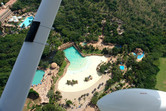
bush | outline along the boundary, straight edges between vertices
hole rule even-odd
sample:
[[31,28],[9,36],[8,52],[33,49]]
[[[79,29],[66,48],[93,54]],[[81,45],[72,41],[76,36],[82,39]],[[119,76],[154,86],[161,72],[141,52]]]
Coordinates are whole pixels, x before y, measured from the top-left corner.
[[54,57],[53,58],[52,62],[56,62],[59,66],[61,66],[65,58],[64,53],[63,51],[57,51]]
[[54,96],[54,91],[53,90],[49,90],[47,94],[48,99],[49,98],[53,98]]
[[35,100],[35,99],[39,98],[39,94],[35,91],[36,90],[30,89],[28,96],[28,98]]
[[70,81],[72,80],[67,80],[67,83],[65,84],[71,85],[78,84],[78,82],[79,81],[75,80]]
[[103,54],[108,54],[108,51],[105,47],[102,51]]
[[43,59],[49,56],[50,50],[49,49],[50,47],[46,45],[42,55],[42,59]]
[[41,60],[39,64],[40,67],[46,69],[48,67],[49,63],[50,62]]
[[96,105],[99,98],[98,99],[99,93],[97,92],[96,91],[93,97],[92,96],[91,103],[92,105]]
[[55,100],[58,101],[62,98],[61,93],[58,91],[56,91],[55,94]]
[[43,106],[42,111],[56,111],[55,105],[53,104],[47,104]]
[[84,81],[86,81],[86,82],[90,79],[87,77],[86,76]]
[[67,100],[66,103],[66,104],[69,108],[71,104],[73,104],[71,100]]

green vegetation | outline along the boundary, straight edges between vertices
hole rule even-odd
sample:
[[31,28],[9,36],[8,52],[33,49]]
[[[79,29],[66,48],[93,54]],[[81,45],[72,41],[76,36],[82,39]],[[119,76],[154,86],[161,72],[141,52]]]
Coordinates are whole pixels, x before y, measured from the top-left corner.
[[58,105],[57,101],[59,101],[62,97],[61,93],[58,91],[57,90],[54,94],[55,88],[54,84],[53,83],[50,89],[47,94],[47,96],[49,99],[49,104],[47,104],[41,107],[40,105],[37,109],[37,111],[39,110],[40,111],[40,110],[43,111],[65,111],[65,109],[64,109],[60,106]]
[[166,91],[166,71],[165,66],[166,68],[166,58],[160,58],[159,61],[160,63],[159,68],[160,70],[157,75],[157,81],[156,88],[163,91]]
[[[122,46],[122,48],[118,47],[113,48],[112,50],[108,49],[104,49],[102,52],[96,49],[91,46],[79,47],[83,53],[88,54],[92,53],[99,54],[107,54],[115,56],[120,55],[121,58],[118,59],[117,63],[111,65],[112,77],[112,82],[109,80],[106,88],[109,89],[114,83],[118,82],[124,78],[127,82],[134,87],[138,88],[142,88],[155,89],[156,81],[156,76],[159,71],[156,60],[157,62],[160,57],[166,57],[166,19],[165,8],[166,0],[71,0],[63,0],[61,4],[60,8],[53,25],[56,29],[50,33],[48,44],[46,47],[39,66],[46,69],[51,62],[57,62],[60,68],[58,75],[61,76],[66,65],[66,62],[64,62],[64,53],[57,50],[58,46],[64,43],[69,42],[76,42],[77,44],[80,42],[89,42],[93,43],[97,41],[99,35],[103,35],[104,39],[103,43],[106,44],[112,43],[117,45]],[[15,61],[24,39],[27,33],[27,30],[23,30],[17,34],[8,35],[4,38],[0,37],[0,95],[3,90]],[[38,7],[41,0],[18,0],[13,6],[12,10],[26,9],[25,12],[32,11],[36,11],[37,7]],[[135,62],[135,57],[127,55],[131,52],[135,50],[135,48],[141,48],[145,53],[145,58],[140,62]],[[42,107],[38,107],[38,110],[46,111],[47,110],[51,111],[57,109],[56,103],[52,103]],[[123,62],[127,68],[127,72],[123,75],[118,66],[119,62]],[[124,29],[124,33],[120,35],[117,33],[117,29],[118,25],[121,25],[120,29]],[[110,67],[101,66],[101,73]],[[161,64],[160,68],[165,66]],[[96,99],[94,97],[94,104]]]
[[38,111],[67,111],[65,109],[58,105],[60,104],[56,103],[52,103],[54,104],[48,103],[50,104],[41,105],[43,106],[39,105],[36,105],[31,108],[31,110]]
[[66,61],[63,61],[62,65],[59,70],[58,75],[61,76],[62,76],[65,68],[67,64]]
[[97,49],[96,49],[92,46],[91,45],[89,46],[86,45],[82,47],[83,46],[78,45],[78,46],[82,53],[86,55],[87,54],[101,54],[101,50]]
[[10,0],[0,0],[0,4],[2,1],[4,4],[8,2]]
[[59,101],[62,97],[61,92],[57,91],[55,93],[55,101]]
[[63,51],[57,51],[53,58],[52,62],[56,62],[60,67],[62,65],[65,58],[64,53]]
[[71,100],[67,100],[66,103],[67,107],[70,107],[71,104],[73,104]]
[[67,83],[65,84],[72,85],[72,86],[79,83],[78,82],[77,80],[76,80],[67,80]]
[[[110,69],[111,64],[109,63],[107,64],[102,64],[100,67],[99,72],[103,74],[104,74],[107,69]],[[106,72],[111,72],[109,70]]]
[[54,91],[52,89],[48,91],[47,96],[49,98],[53,98],[54,96]]
[[28,98],[30,98],[34,100],[39,98],[39,94],[35,91],[36,90],[30,89],[28,96]]
[[94,105],[96,105],[99,98],[99,93],[97,92],[95,92],[91,100],[91,104]]
[[[30,110],[30,109],[34,109],[34,103],[33,105],[32,101],[29,101],[27,105],[27,109]],[[30,106],[31,105],[33,106]]]
[[[65,109],[61,107],[57,104],[47,104],[43,106],[41,111],[65,111]],[[39,108],[38,110],[40,111]],[[36,110],[35,109],[35,111],[36,111]]]
[[58,76],[54,77],[53,75],[52,78],[55,85],[56,81],[60,78]]
[[21,48],[22,44],[27,32],[27,30],[23,30],[25,31],[20,32],[20,34],[16,34],[10,35],[5,36],[4,38],[0,37],[0,54],[1,52],[0,57],[0,96],[2,92],[9,76],[16,59],[17,56]]
[[57,90],[54,94],[54,89],[55,91],[54,87],[52,90],[52,88],[48,91],[47,96],[49,99],[49,103],[53,104],[55,102],[59,101],[62,97],[61,93],[58,91]]
[[41,1],[42,0],[17,0],[17,2],[13,5],[12,9],[13,11],[22,9],[26,9],[25,12],[34,11],[36,11],[37,7],[38,8]]
[[90,75],[87,77],[85,77],[84,81],[87,82],[91,80],[92,80],[92,76]]

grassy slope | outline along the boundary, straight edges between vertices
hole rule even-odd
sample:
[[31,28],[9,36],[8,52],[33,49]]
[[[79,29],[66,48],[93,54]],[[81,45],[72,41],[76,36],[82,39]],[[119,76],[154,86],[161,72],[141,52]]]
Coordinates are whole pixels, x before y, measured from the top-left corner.
[[159,68],[160,70],[158,74],[157,75],[157,81],[156,88],[163,91],[166,91],[166,58],[161,58],[159,59],[160,63]]

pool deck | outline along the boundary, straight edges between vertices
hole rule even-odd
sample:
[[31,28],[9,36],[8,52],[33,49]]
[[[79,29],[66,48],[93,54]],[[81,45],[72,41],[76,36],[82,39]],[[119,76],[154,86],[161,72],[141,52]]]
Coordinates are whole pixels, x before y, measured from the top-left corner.
[[[42,84],[36,85],[30,88],[33,88],[35,91],[39,93],[39,97],[41,98],[41,103],[49,103],[49,97],[48,99],[47,94],[50,89],[53,82],[52,77],[53,76],[57,77],[56,76],[57,72],[58,74],[59,68],[58,66],[57,68],[52,70],[48,68],[45,70],[45,74],[42,80]],[[50,73],[52,74],[49,74]]]
[[[143,57],[139,59],[137,57],[136,61],[138,62],[143,61],[141,60],[145,57],[145,53]],[[135,56],[133,51],[132,53],[131,51],[131,54]]]
[[62,50],[61,51],[66,49],[74,45],[74,42],[68,42],[66,43],[65,43],[58,47],[58,50]]

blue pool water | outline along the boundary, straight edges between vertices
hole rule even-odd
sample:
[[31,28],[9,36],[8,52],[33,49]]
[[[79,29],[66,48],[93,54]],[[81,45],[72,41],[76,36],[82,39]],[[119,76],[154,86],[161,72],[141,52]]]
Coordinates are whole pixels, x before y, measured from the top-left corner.
[[142,55],[138,55],[137,58],[138,59],[139,59],[143,58],[144,54],[144,52]]
[[36,85],[40,84],[44,74],[46,73],[42,70],[37,70],[34,77],[32,84],[32,85]]
[[25,27],[29,26],[33,20],[34,19],[33,16],[29,16],[31,17],[27,17],[24,21],[24,22],[19,26],[22,27],[24,23]]
[[120,70],[124,70],[124,66],[121,65],[120,68]]
[[138,55],[135,53],[132,54],[135,56],[137,56],[137,59],[140,59],[144,57],[144,52],[142,55]]
[[137,56],[137,54],[135,53],[132,54],[135,56]]
[[71,46],[73,47],[70,47],[64,50],[64,52],[66,57],[70,62],[70,67],[69,65],[68,69],[73,71],[74,70],[78,70],[85,67],[87,63],[87,58],[83,57],[75,48],[76,47]]

